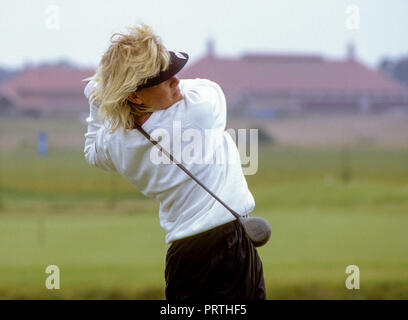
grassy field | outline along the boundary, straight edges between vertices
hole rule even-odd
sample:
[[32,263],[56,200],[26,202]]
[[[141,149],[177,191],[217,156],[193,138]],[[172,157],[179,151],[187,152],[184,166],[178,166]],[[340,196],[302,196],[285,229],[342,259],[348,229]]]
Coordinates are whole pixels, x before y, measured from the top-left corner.
[[[256,201],[255,214],[266,218],[271,224],[273,233],[270,243],[258,250],[263,261],[268,299],[408,299],[408,149],[353,148],[349,150],[347,167],[348,181],[341,179],[344,175],[343,151],[335,148],[292,148],[275,146],[260,148],[258,174],[246,178]],[[167,248],[158,218],[158,204],[144,197],[120,176],[89,167],[84,160],[81,148],[51,148],[46,158],[37,157],[34,147],[28,145],[20,148],[10,148],[0,156],[1,203],[0,220],[0,298],[77,299],[164,299],[164,261]],[[60,268],[61,290],[47,290],[45,286],[47,265],[56,265]],[[357,265],[360,269],[360,290],[349,290],[344,286],[347,275],[345,270],[348,265]]]

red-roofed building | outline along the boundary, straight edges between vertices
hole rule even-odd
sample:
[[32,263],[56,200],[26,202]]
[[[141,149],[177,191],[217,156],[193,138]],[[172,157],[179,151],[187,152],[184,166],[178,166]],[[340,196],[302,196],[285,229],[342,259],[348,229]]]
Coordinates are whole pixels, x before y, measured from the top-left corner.
[[88,112],[88,104],[83,94],[86,83],[81,80],[92,75],[96,71],[89,69],[79,69],[66,65],[51,66],[29,67],[18,73],[0,85],[0,111],[36,115],[77,115]]
[[[343,60],[329,60],[317,55],[295,55],[259,54],[245,55],[240,58],[221,58],[214,55],[213,45],[209,44],[208,54],[180,71],[180,78],[207,78],[220,84],[227,98],[228,108],[231,113],[240,113],[248,116],[273,117],[279,114],[322,112],[370,112],[385,111],[394,108],[402,108],[408,111],[408,95],[406,87],[378,71],[370,69],[355,60],[353,48],[349,48],[349,57]],[[1,84],[0,89],[0,113],[13,112],[29,114],[66,115],[76,115],[88,112],[88,104],[83,94],[83,90],[86,84],[83,79],[92,75],[95,70],[89,69],[79,69],[64,64],[53,66],[29,67]]]
[[353,58],[353,51],[349,49],[349,58],[337,61],[324,59],[323,57],[312,55],[293,55],[259,54],[245,55],[237,59],[216,57],[213,53],[213,46],[210,43],[208,55],[180,71],[180,78],[207,78],[216,82],[221,86],[226,96],[229,111],[264,117],[274,116],[278,113],[283,114],[305,112],[374,112],[388,110],[392,108],[404,108],[408,110],[408,93],[405,87],[382,73],[368,68]]

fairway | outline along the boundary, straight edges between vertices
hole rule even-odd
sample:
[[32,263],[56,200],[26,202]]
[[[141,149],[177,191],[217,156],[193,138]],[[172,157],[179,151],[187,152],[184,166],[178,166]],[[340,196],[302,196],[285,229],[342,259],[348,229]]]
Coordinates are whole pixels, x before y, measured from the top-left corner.
[[[349,179],[343,182],[342,150],[334,148],[295,148],[271,146],[260,148],[258,174],[246,177],[256,202],[254,214],[264,217],[271,223],[272,233],[270,242],[259,250],[263,263],[268,299],[408,299],[408,149],[350,148],[347,167]],[[0,260],[0,298],[63,299],[164,299],[164,264],[167,247],[164,241],[165,234],[159,225],[158,204],[143,196],[119,175],[101,171],[86,165],[81,148],[50,148],[48,157],[38,157],[33,146],[10,148],[1,154]],[[57,265],[60,270],[60,290],[49,290],[44,286],[47,275],[45,270],[48,265]],[[360,270],[360,290],[348,290],[345,285],[347,275],[344,271],[348,265],[357,265]]]

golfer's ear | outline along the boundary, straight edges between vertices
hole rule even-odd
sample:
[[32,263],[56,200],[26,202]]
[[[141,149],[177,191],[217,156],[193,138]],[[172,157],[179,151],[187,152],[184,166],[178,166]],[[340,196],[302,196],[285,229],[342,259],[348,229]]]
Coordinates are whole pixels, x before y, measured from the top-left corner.
[[139,105],[143,103],[143,102],[139,96],[134,92],[133,92],[128,96],[128,100],[132,102],[132,103],[139,104]]

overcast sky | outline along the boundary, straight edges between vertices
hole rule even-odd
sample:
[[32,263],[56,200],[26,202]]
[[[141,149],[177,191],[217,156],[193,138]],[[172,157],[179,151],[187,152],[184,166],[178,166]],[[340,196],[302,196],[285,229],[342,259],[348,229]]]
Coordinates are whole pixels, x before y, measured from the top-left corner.
[[[408,0],[357,0],[353,1],[335,0],[146,0],[73,0],[69,1],[57,0],[10,0],[3,4],[0,13],[0,67],[20,67],[28,63],[35,64],[48,60],[54,61],[64,58],[83,66],[96,66],[107,47],[110,35],[114,32],[125,31],[126,26],[141,22],[151,24],[168,49],[189,52],[192,62],[205,54],[207,39],[211,37],[215,40],[217,54],[221,56],[237,57],[243,53],[256,52],[321,54],[326,57],[336,59],[344,57],[347,41],[355,41],[357,56],[364,64],[375,67],[382,56],[397,57],[408,54],[408,42],[405,35],[408,30]],[[356,23],[356,8],[347,10],[351,4],[358,7],[359,27]]]

